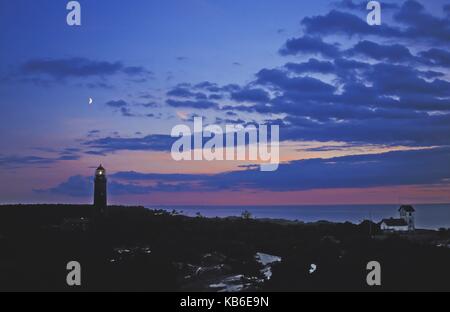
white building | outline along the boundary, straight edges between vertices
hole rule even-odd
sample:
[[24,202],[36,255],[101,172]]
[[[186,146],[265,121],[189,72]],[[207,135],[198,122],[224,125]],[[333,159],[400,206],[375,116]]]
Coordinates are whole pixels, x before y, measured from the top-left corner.
[[415,210],[412,206],[408,205],[402,205],[399,209],[400,218],[396,219],[392,218],[388,219],[382,219],[380,226],[381,230],[388,232],[406,232],[415,230],[415,223],[414,214]]

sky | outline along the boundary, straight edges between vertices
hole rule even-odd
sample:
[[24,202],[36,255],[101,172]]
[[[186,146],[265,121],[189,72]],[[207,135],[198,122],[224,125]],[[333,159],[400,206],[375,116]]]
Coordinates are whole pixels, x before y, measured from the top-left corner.
[[[170,205],[266,205],[450,203],[450,3],[446,1],[381,1],[382,24],[373,26],[367,24],[366,0],[313,1],[283,0],[165,0],[135,0],[129,3],[117,0],[81,1],[81,26],[68,26],[66,0],[0,0],[0,203],[92,203],[94,169],[101,163],[108,172],[109,204]],[[175,139],[170,136],[173,127],[180,124],[192,126],[193,117],[202,117],[205,124],[278,125],[280,129],[280,167],[274,172],[261,172],[254,161],[174,161],[170,152]]]

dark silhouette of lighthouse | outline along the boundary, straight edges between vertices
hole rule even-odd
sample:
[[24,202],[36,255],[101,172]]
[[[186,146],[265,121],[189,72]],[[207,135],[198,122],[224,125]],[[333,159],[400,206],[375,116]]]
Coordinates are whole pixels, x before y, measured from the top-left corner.
[[107,216],[107,184],[106,171],[101,165],[96,169],[95,174],[94,199],[94,218],[102,218]]

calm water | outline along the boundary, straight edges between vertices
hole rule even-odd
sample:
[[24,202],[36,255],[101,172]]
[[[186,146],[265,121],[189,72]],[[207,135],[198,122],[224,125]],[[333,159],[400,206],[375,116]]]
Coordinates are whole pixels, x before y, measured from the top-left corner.
[[[239,216],[246,210],[252,213],[253,217],[258,218],[265,218],[295,220],[310,222],[325,220],[333,222],[343,222],[348,221],[354,223],[359,223],[363,220],[367,219],[371,219],[375,222],[380,222],[383,218],[398,217],[398,211],[399,205],[336,205],[334,206],[233,206],[204,206],[148,207],[163,209],[169,211],[175,210],[184,212],[182,214],[189,216],[195,216],[197,212],[206,217],[216,217]],[[418,228],[431,229],[435,229],[443,227],[450,228],[450,204],[439,204],[435,205],[414,205],[416,212],[416,225]]]

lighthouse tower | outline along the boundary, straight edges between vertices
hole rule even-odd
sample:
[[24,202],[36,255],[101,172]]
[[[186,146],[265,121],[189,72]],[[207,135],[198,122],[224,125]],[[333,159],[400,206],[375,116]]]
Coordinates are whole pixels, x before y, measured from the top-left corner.
[[106,171],[101,165],[96,169],[95,174],[94,199],[94,218],[100,218],[107,216],[107,184]]
[[399,209],[400,217],[405,221],[408,226],[408,230],[410,231],[414,231],[415,229],[415,221],[414,217],[415,209],[410,205],[402,205]]

